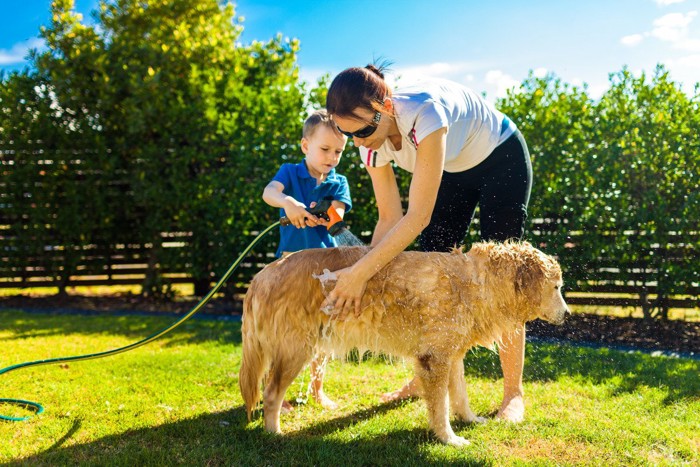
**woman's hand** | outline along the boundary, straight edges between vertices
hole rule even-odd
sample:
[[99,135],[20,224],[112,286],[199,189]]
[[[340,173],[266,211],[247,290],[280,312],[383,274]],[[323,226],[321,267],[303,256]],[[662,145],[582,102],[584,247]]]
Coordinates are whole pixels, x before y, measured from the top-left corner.
[[361,311],[361,302],[368,280],[355,273],[351,266],[334,272],[337,278],[335,287],[328,296],[322,307],[328,306],[332,306],[339,320],[345,320],[350,312],[354,311],[356,317],[360,315]]

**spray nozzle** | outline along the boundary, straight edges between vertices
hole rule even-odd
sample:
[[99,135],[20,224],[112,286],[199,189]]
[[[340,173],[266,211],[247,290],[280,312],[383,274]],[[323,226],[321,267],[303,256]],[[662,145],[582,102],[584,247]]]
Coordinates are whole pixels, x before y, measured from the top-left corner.
[[[328,231],[331,236],[335,236],[347,228],[347,224],[342,219],[338,213],[332,205],[333,198],[329,197],[326,197],[319,202],[312,208],[307,208],[308,212],[330,222],[327,226]],[[286,217],[282,217],[280,220],[280,225],[290,225],[291,221]]]

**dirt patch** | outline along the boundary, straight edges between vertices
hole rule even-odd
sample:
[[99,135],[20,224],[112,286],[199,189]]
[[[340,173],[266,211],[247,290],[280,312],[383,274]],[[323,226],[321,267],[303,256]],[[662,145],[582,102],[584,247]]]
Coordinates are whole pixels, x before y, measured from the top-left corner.
[[[645,320],[637,318],[622,318],[578,313],[568,317],[565,323],[559,327],[540,321],[536,321],[528,324],[528,335],[534,337],[563,339],[568,341],[627,347],[648,350],[658,350],[671,352],[700,354],[700,322]],[[149,300],[135,295],[109,296],[81,296],[68,295],[44,297],[17,296],[0,298],[0,308],[43,309],[49,311],[68,309],[72,310],[113,311],[135,310],[142,311],[186,313],[198,304],[198,300],[189,298],[170,301]],[[241,300],[214,299],[205,306],[201,313],[233,315],[240,314],[242,310]]]
[[666,321],[629,318],[612,317],[590,314],[577,313],[568,317],[562,326],[554,326],[542,321],[536,321],[528,324],[528,335],[545,338],[554,338],[577,342],[583,342],[614,346],[619,346],[647,350],[658,350],[688,354],[692,353],[696,355],[700,354],[700,323],[677,320]]

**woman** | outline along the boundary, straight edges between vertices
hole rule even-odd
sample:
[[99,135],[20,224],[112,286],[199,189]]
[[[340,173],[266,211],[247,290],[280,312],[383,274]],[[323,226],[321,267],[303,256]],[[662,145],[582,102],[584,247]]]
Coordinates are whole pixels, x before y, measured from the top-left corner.
[[[352,311],[359,315],[361,300],[368,280],[415,240],[420,234],[419,243],[423,251],[447,251],[463,242],[478,203],[480,210],[481,239],[498,241],[522,237],[531,187],[532,171],[526,143],[514,123],[474,92],[456,83],[435,79],[392,92],[379,68],[369,64],[366,68],[348,68],[335,77],[329,89],[326,107],[341,132],[355,140],[371,178],[378,208],[378,220],[372,240],[373,249],[353,266],[336,272],[338,281],[328,300],[343,317]],[[497,417],[512,421],[522,421],[524,414],[522,376],[526,332],[523,328],[504,338],[499,354],[504,375],[504,399]],[[407,211],[404,215],[392,163],[412,173]],[[416,395],[419,390],[415,379],[401,389],[383,396],[385,401]]]

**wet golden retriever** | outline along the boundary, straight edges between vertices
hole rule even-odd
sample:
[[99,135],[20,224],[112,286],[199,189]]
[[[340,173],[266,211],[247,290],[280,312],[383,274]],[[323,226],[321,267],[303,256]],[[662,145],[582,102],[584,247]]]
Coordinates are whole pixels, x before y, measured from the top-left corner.
[[335,271],[351,265],[367,252],[367,247],[357,247],[305,250],[271,263],[255,276],[245,297],[242,330],[243,354],[239,382],[249,419],[260,398],[261,385],[266,378],[263,396],[264,424],[268,431],[280,433],[280,409],[286,389],[318,349],[341,356],[356,347],[411,358],[415,363],[415,373],[421,384],[428,411],[430,427],[442,442],[455,445],[466,445],[469,441],[454,434],[449,421],[450,409],[455,416],[467,422],[478,421],[468,404],[463,362],[467,350],[476,345],[491,346],[505,334],[538,317],[556,324],[562,323],[568,310],[561,293],[562,281],[561,270],[556,260],[524,242],[477,243],[465,254],[458,250],[448,253],[403,252],[369,281],[363,297],[361,315],[341,321],[320,308],[334,284],[325,270]]

